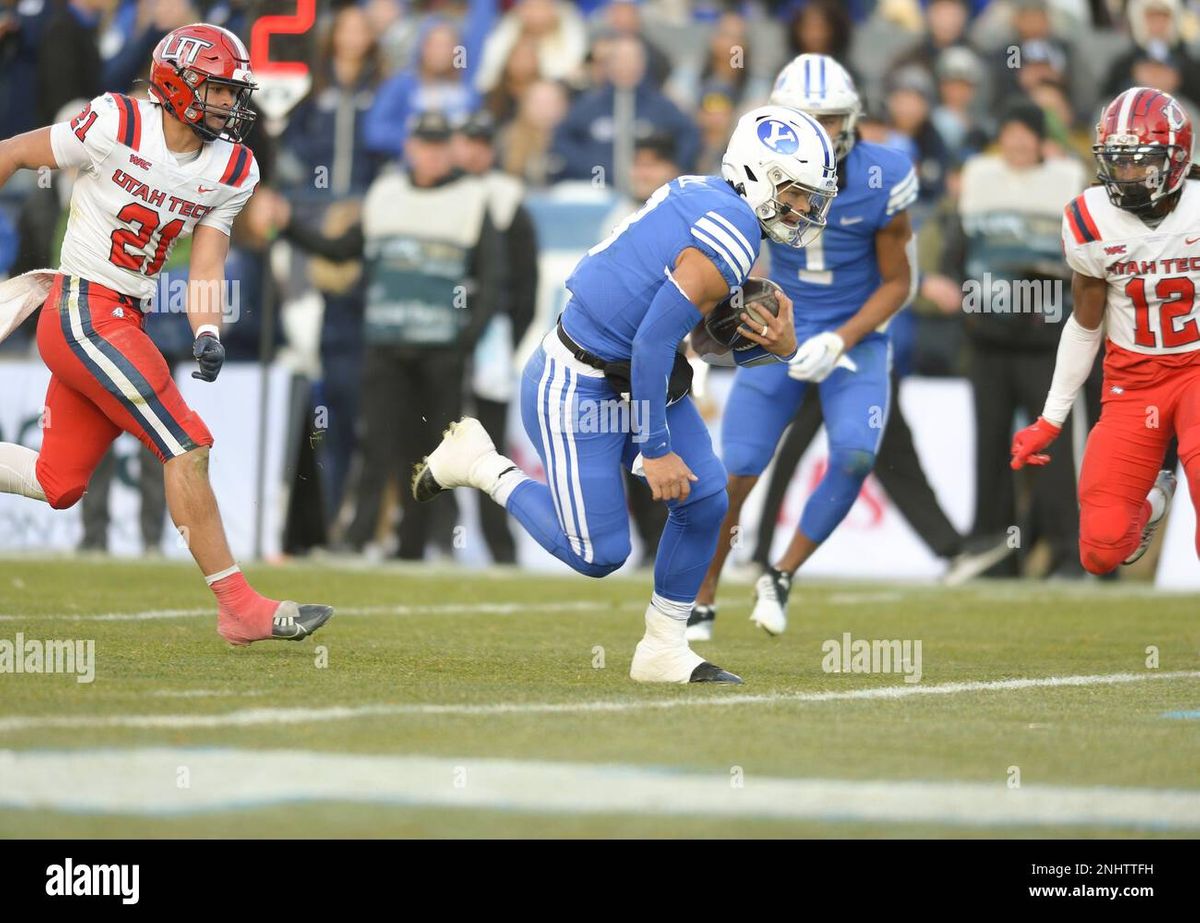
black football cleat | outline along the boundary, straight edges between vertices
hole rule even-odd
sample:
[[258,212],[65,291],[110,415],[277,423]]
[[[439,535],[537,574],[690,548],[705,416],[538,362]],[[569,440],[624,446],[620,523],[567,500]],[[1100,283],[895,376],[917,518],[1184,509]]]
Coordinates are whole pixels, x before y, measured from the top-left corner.
[[271,636],[273,639],[299,641],[311,635],[326,623],[335,614],[332,606],[313,604],[297,604],[286,600],[280,604],[274,616]]
[[709,662],[705,661],[698,665],[692,672],[689,683],[706,683],[738,685],[743,683],[741,677],[731,673]]
[[712,639],[717,611],[715,605],[702,605],[696,604],[688,618],[685,636],[686,641],[707,641]]

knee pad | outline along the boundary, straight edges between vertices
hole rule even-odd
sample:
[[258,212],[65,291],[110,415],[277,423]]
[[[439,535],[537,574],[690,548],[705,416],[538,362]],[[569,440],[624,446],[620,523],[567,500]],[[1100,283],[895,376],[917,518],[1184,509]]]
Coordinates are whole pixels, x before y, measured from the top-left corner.
[[1083,566],[1089,573],[1104,574],[1116,568],[1124,558],[1123,547],[1132,525],[1129,512],[1121,507],[1085,508],[1080,511],[1080,559]]
[[86,477],[57,476],[47,470],[40,455],[35,468],[35,474],[49,505],[56,510],[68,509],[76,504],[85,493],[87,485]]
[[727,491],[723,486],[721,490],[709,493],[695,500],[691,499],[680,507],[681,512],[686,512],[688,525],[700,530],[707,529],[718,530],[728,510],[729,504]]

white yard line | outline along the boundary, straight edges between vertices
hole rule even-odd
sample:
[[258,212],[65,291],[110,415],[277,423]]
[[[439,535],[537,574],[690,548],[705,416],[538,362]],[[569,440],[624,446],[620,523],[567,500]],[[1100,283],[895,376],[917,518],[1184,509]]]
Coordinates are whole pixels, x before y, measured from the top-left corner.
[[0,718],[0,733],[47,729],[108,728],[165,729],[194,729],[296,724],[368,718],[408,716],[490,716],[508,714],[571,714],[605,712],[633,712],[665,709],[724,707],[747,705],[781,705],[849,701],[894,700],[915,697],[998,692],[1030,689],[1098,686],[1185,679],[1200,679],[1200,671],[1149,672],[943,683],[934,685],[910,684],[851,690],[760,694],[721,693],[692,697],[657,700],[593,701],[566,703],[541,703],[531,702],[472,704],[387,703],[319,708],[255,708],[215,714],[162,714],[13,716]]
[[[394,615],[398,616],[483,614],[488,615],[518,615],[526,613],[561,612],[585,612],[616,609],[643,609],[645,604],[632,602],[616,604],[606,601],[587,601],[572,600],[559,602],[460,603],[419,605],[386,605],[337,607],[336,615]],[[28,615],[0,614],[0,621],[11,622],[68,621],[78,622],[135,621],[199,617],[216,618],[215,607],[190,609],[161,609],[138,612],[87,614],[50,614]]]
[[961,824],[976,827],[1049,824],[1168,829],[1200,829],[1200,791],[1030,785],[1012,790],[1004,782],[856,781],[742,776],[735,788],[730,772],[693,773],[652,766],[557,763],[464,757],[345,755],[315,752],[154,748],[129,750],[0,752],[0,805],[23,808],[134,814],[176,814],[308,801],[334,801],[551,813],[611,813],[745,817],[811,821]]

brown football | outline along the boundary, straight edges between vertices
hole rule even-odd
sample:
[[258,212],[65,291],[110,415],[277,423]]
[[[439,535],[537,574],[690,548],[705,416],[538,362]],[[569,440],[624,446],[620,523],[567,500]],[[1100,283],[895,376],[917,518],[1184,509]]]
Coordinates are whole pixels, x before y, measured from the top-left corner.
[[782,293],[780,286],[768,279],[757,277],[749,277],[742,286],[734,288],[727,297],[714,308],[705,319],[705,329],[711,338],[725,348],[740,351],[758,346],[737,331],[742,322],[740,315],[744,312],[759,323],[765,323],[760,312],[768,312],[773,316],[777,316],[780,304],[777,295]]

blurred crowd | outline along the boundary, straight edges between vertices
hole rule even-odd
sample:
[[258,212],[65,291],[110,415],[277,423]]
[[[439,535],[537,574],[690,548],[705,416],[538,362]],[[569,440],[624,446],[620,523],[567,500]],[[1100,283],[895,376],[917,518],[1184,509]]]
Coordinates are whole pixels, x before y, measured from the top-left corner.
[[[479,369],[510,355],[533,320],[537,269],[534,227],[521,198],[585,186],[612,191],[617,213],[628,214],[658,185],[678,174],[718,172],[727,137],[739,114],[765,101],[780,67],[800,52],[830,54],[852,72],[864,100],[861,137],[908,152],[922,188],[915,213],[921,284],[915,301],[892,326],[901,373],[992,377],[1008,355],[1034,356],[1051,365],[1056,336],[1016,325],[998,334],[963,311],[963,287],[998,246],[985,218],[1000,208],[1023,210],[1050,221],[1094,173],[1090,149],[1098,107],[1128,86],[1145,84],[1171,92],[1192,113],[1200,96],[1197,4],[1168,0],[639,0],[322,0],[313,30],[272,41],[273,55],[310,61],[312,87],[280,126],[260,119],[249,142],[258,157],[264,183],[237,229],[229,272],[247,294],[264,291],[267,242],[281,235],[291,245],[270,261],[282,304],[316,305],[319,333],[297,345],[285,311],[263,332],[259,297],[243,295],[242,317],[227,339],[232,358],[255,359],[282,345],[313,353],[314,405],[330,411],[316,450],[322,474],[323,536],[356,550],[376,539],[407,557],[421,557],[431,544],[451,553],[452,518],[397,537],[378,514],[381,471],[368,472],[372,508],[353,510],[362,467],[387,463],[362,457],[363,427],[388,429],[388,408],[370,400],[361,382],[382,364],[411,362],[404,343],[372,334],[367,294],[383,275],[363,203],[390,172],[407,169],[415,204],[464,175],[485,178],[486,214],[463,242],[463,275],[477,316],[438,347],[467,359],[438,369],[437,390],[459,387],[449,411],[508,404],[512,390],[483,381]],[[294,0],[0,0],[0,138],[68,117],[84,101],[108,90],[139,94],[154,44],[172,28],[198,19],[226,26],[246,39],[259,16],[293,12]],[[71,177],[48,186],[29,176],[0,191],[0,276],[55,263]],[[1063,278],[1055,231],[1022,235],[1029,253],[996,252],[1008,275]],[[155,317],[149,327],[169,357],[184,359],[191,339],[181,317]],[[1006,438],[1015,412],[1037,415],[1036,396],[1014,387],[1011,398],[989,406]],[[512,541],[502,521],[488,527],[489,548],[496,560],[512,560]],[[981,513],[980,532],[1014,520],[1008,508]],[[480,296],[476,272],[483,265],[502,297]],[[16,336],[3,346],[3,355],[28,355],[32,340]],[[167,274],[186,274],[186,244],[173,253]],[[1041,186],[1024,182],[1020,171],[1048,164]]]

